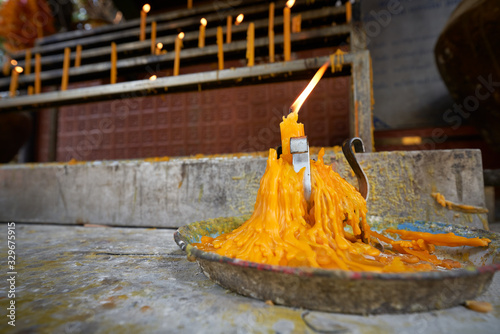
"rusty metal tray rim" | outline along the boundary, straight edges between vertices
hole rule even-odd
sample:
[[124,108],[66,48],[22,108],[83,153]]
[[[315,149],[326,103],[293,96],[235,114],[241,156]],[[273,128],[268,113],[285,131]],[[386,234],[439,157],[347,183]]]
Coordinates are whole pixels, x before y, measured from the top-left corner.
[[[441,280],[447,278],[454,278],[480,275],[488,272],[493,273],[500,270],[500,262],[496,262],[492,264],[477,267],[472,265],[462,268],[453,270],[433,271],[416,272],[406,273],[385,273],[354,271],[349,271],[338,269],[327,269],[307,267],[291,267],[265,264],[248,261],[235,258],[231,258],[214,253],[202,251],[192,245],[185,235],[192,226],[205,227],[209,227],[218,222],[229,218],[219,218],[210,220],[192,223],[179,228],[174,234],[174,240],[181,249],[187,253],[188,259],[225,263],[229,265],[259,270],[270,271],[284,274],[310,277],[315,276],[330,277],[334,279],[365,280],[437,280]],[[482,237],[486,237],[492,240],[490,245],[500,249],[500,234],[496,234],[492,232],[480,229],[470,228],[435,222],[414,221],[413,224],[422,224],[431,225],[445,231],[449,231],[460,234],[466,234],[473,233],[477,236]],[[242,223],[249,217],[235,217]],[[406,223],[397,225],[404,227]],[[235,216],[230,218],[234,221]],[[200,234],[200,236],[205,235],[209,234]],[[207,228],[203,229],[208,232]]]

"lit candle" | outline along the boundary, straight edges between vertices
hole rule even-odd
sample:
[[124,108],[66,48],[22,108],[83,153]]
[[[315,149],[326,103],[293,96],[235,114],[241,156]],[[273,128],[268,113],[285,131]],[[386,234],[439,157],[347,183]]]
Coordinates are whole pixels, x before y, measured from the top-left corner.
[[156,39],[157,25],[156,21],[153,21],[151,25],[151,53],[153,54],[155,53],[156,45]]
[[193,4],[193,0],[188,0],[187,4],[187,8],[190,9],[192,8]]
[[66,47],[64,50],[63,70],[63,72],[61,84],[61,91],[63,91],[67,90],[69,79],[69,75],[70,59],[71,51],[69,47]]
[[36,55],[35,53],[35,94],[40,94],[41,92],[41,56],[38,52]]
[[146,23],[147,13],[150,11],[151,7],[149,4],[145,4],[142,8],[140,16],[141,20],[140,21],[140,41],[144,41],[146,38]]
[[19,66],[16,66],[12,72],[10,85],[9,94],[10,97],[14,97],[16,95],[16,91],[18,86],[18,80],[19,74],[23,72],[23,68]]
[[274,30],[274,17],[275,5],[273,1],[269,6],[269,25],[268,29],[269,49],[269,59],[272,64],[275,60]]
[[352,16],[352,5],[350,1],[347,1],[345,7],[346,5],[345,11],[346,9],[346,22],[349,23],[351,22]]
[[110,78],[110,82],[111,84],[115,84],[117,79],[117,53],[116,44],[117,43],[113,42],[111,44],[111,65]]
[[301,14],[298,14],[292,18],[292,33],[297,33],[301,32]]
[[163,47],[163,43],[159,42],[161,43],[157,43],[156,47],[156,51],[155,53],[156,55],[160,55],[161,53],[161,51]]
[[81,45],[77,45],[76,49],[76,53],[75,58],[74,67],[80,67],[81,63],[81,57],[82,47]]
[[179,33],[175,41],[175,51],[174,66],[174,70],[173,75],[175,76],[179,75],[180,65],[180,52],[182,45],[182,40],[184,37],[184,33],[182,32],[180,33]]
[[244,18],[244,14],[239,14],[236,19],[235,25],[237,26],[242,22]]
[[255,31],[255,27],[253,22],[249,24],[247,31],[247,51],[246,56],[248,60],[247,66],[254,66],[254,57],[255,51],[254,47]]
[[231,43],[232,39],[232,16],[227,16],[227,22],[226,39],[226,43]]
[[207,20],[204,18],[203,17],[200,21],[199,35],[199,39],[198,44],[199,48],[203,48],[205,45],[205,29],[207,24]]
[[288,62],[291,58],[291,50],[290,29],[290,23],[291,25],[290,18],[290,10],[293,5],[295,1],[294,0],[291,0],[287,1],[286,6],[284,9],[283,15],[284,19],[283,25],[284,37],[284,60]]
[[223,43],[223,31],[221,26],[220,25],[217,29],[217,35],[218,55],[218,69],[220,70],[224,69],[224,62]]

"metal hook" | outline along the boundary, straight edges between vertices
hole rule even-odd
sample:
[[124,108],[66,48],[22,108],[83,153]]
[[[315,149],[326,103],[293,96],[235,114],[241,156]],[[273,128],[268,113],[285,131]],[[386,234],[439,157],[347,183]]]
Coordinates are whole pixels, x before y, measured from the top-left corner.
[[349,164],[354,172],[356,176],[358,181],[359,191],[366,201],[368,200],[370,188],[368,180],[366,175],[356,158],[355,153],[352,148],[354,146],[356,152],[362,153],[365,152],[363,141],[358,137],[354,137],[344,141],[342,146],[342,150]]

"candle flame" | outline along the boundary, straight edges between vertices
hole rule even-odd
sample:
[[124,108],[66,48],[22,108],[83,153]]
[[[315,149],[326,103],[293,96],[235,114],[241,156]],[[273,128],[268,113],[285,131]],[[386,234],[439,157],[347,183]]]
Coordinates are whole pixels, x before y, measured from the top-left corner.
[[19,63],[14,59],[13,59],[10,61],[11,65],[15,66]]
[[242,22],[244,18],[244,14],[239,14],[236,19],[236,23],[234,24],[238,25]]
[[23,68],[19,66],[16,66],[14,70],[18,73],[19,73],[19,74],[23,72]]
[[286,4],[286,5],[288,8],[292,8],[293,4],[294,6],[295,0],[288,0]]
[[180,32],[178,35],[178,38],[182,40],[183,39],[185,35],[184,32]]
[[207,26],[207,20],[204,18],[203,17],[200,21],[201,25],[203,26]]
[[161,50],[163,47],[163,43],[160,42],[159,44],[158,42],[156,46],[158,47],[156,48]]
[[142,8],[142,10],[146,13],[148,13],[150,11],[151,7],[149,4],[145,4]]
[[320,80],[324,74],[330,63],[328,60],[316,73],[312,79],[304,90],[295,101],[290,108],[290,111],[298,113],[302,105],[315,87]]
[[156,75],[152,75],[149,79],[149,80],[153,81],[157,79],[157,76]]

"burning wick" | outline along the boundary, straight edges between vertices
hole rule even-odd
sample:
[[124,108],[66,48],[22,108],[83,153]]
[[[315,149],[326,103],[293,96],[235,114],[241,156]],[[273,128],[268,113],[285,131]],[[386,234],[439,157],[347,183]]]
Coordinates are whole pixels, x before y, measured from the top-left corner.
[[244,19],[244,15],[243,14],[239,14],[236,19],[235,25],[239,25],[243,20]]
[[19,66],[16,66],[14,70],[18,73],[21,74],[23,72],[23,68]]
[[320,80],[324,74],[330,63],[328,60],[316,73],[310,82],[304,90],[295,101],[290,108],[290,112],[293,112],[298,113],[298,112],[305,101],[317,84]]
[[286,5],[288,8],[292,8],[293,4],[294,6],[295,0],[290,0],[288,1],[287,1]]
[[182,40],[185,36],[185,33],[183,32],[181,32],[178,34],[178,38]]
[[14,59],[13,59],[10,61],[11,65],[15,66],[19,63]]
[[146,13],[148,13],[150,11],[151,7],[149,4],[145,4],[142,8],[142,10]]
[[157,49],[161,50],[163,47],[163,43],[159,42],[161,43],[157,43]]
[[153,81],[157,79],[157,76],[156,75],[152,75],[149,79],[149,80]]

